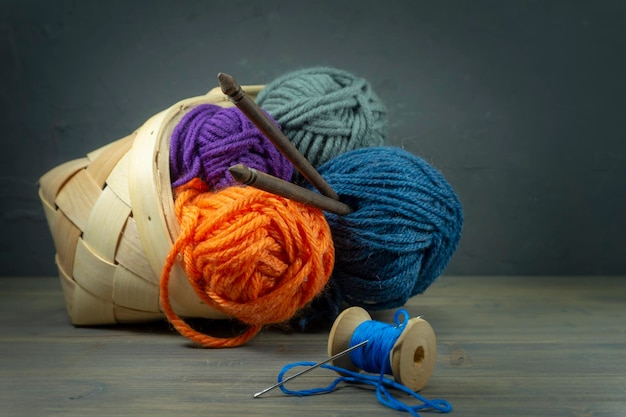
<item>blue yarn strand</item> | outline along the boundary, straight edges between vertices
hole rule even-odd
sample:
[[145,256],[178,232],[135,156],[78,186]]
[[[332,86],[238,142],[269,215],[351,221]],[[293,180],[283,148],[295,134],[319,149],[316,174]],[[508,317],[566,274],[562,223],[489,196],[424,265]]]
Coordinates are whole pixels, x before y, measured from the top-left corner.
[[[384,376],[392,374],[390,359],[390,353],[393,346],[400,336],[410,318],[409,313],[404,309],[398,309],[394,317],[395,326],[370,320],[360,324],[355,331],[351,340],[351,347],[365,340],[370,340],[365,346],[350,352],[350,357],[355,366],[367,372],[379,374],[377,375],[370,375],[349,370],[329,364],[324,364],[319,367],[334,371],[341,375],[327,386],[301,390],[290,390],[284,385],[279,386],[283,393],[296,396],[308,396],[329,393],[336,389],[341,382],[365,384],[375,386],[377,399],[380,403],[394,410],[407,412],[413,416],[419,417],[419,411],[436,411],[444,413],[449,413],[453,409],[450,403],[442,399],[429,400],[407,387]],[[283,367],[278,376],[278,382],[283,381],[285,373],[296,367],[304,366],[308,367],[317,365],[313,362],[303,361],[289,364]],[[396,398],[388,389],[395,389],[421,402],[416,405],[410,405]]]
[[[434,399],[430,400],[409,388],[386,377],[382,374],[378,375],[369,375],[351,371],[340,367],[324,364],[319,367],[326,369],[342,374],[327,386],[309,389],[299,390],[290,390],[285,385],[279,386],[282,392],[289,395],[300,396],[309,396],[329,393],[335,390],[339,384],[343,382],[364,384],[376,387],[376,395],[379,402],[384,405],[394,410],[406,412],[415,417],[419,417],[419,411],[436,411],[444,413],[448,413],[452,410],[452,406],[448,401],[441,399]],[[309,367],[315,365],[315,362],[306,361],[290,363],[282,369],[278,376],[278,382],[282,381],[285,374],[290,370],[296,367]],[[388,389],[394,389],[408,395],[420,402],[422,404],[410,405],[405,403],[394,396]]]

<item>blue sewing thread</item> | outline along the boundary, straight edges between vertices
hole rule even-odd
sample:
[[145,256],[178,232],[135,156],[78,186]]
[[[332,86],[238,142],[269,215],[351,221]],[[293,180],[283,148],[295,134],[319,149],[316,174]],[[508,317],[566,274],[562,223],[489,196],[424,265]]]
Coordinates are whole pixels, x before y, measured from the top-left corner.
[[[364,347],[355,350],[350,353],[350,357],[354,365],[366,372],[375,373],[379,375],[370,375],[327,364],[321,365],[321,368],[332,370],[342,375],[327,386],[323,387],[301,390],[290,390],[285,385],[279,386],[284,394],[299,396],[307,396],[332,392],[341,382],[360,383],[374,386],[376,390],[376,396],[380,403],[394,410],[408,412],[413,416],[419,417],[419,411],[438,411],[446,414],[452,410],[451,404],[444,399],[436,399],[430,400],[409,388],[385,376],[392,374],[390,355],[391,350],[404,329],[410,317],[408,312],[404,309],[398,309],[394,316],[395,326],[370,320],[360,324],[353,334],[351,341],[351,347],[365,340],[370,340]],[[394,397],[388,388],[392,388],[408,395],[421,402],[421,404],[410,405]],[[315,362],[302,361],[289,364],[283,367],[278,376],[278,382],[282,381],[284,376],[290,369],[301,366],[314,366]]]

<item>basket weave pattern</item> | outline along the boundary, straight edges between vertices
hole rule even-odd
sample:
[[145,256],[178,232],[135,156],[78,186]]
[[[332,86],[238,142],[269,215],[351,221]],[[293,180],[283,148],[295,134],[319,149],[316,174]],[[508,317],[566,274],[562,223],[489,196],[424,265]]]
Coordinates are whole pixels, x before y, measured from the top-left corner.
[[[86,157],[70,161],[54,168],[41,177],[39,193],[56,250],[55,258],[69,316],[74,325],[97,325],[151,321],[163,318],[159,302],[159,279],[164,259],[178,231],[173,209],[173,198],[169,181],[169,138],[174,127],[187,111],[200,104],[209,103],[225,106],[232,105],[217,88],[202,96],[184,100],[155,115],[132,134],[91,152]],[[202,304],[189,285],[182,269],[178,267],[173,269],[170,289],[173,307],[181,316],[220,318],[225,316]],[[253,98],[262,86],[243,87]]]

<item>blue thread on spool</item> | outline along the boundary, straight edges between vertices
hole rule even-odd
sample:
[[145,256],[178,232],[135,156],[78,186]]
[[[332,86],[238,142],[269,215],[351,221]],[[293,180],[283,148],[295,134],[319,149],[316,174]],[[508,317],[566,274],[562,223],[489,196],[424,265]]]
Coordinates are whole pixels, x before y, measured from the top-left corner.
[[[364,347],[355,350],[350,353],[350,358],[355,365],[366,372],[375,373],[383,373],[389,375],[393,374],[390,357],[390,352],[398,340],[409,320],[409,315],[407,311],[403,309],[398,309],[394,317],[395,326],[391,326],[385,323],[370,320],[362,322],[354,331],[350,345],[355,346],[361,342],[365,341],[369,341]],[[399,322],[401,314],[403,316],[403,320]]]
[[[364,347],[354,350],[350,354],[334,360],[332,365],[328,364],[321,365],[322,368],[333,370],[341,375],[327,386],[303,390],[290,390],[284,384],[279,388],[287,395],[306,396],[331,392],[342,382],[360,383],[375,386],[378,400],[384,405],[395,410],[407,412],[414,416],[419,416],[419,411],[434,410],[445,413],[452,411],[452,405],[443,399],[429,400],[417,393],[426,383],[434,366],[436,354],[436,345],[432,329],[426,321],[420,318],[409,319],[409,313],[403,309],[398,310],[394,317],[395,326],[371,320],[368,313],[360,307],[353,307],[344,311],[336,320],[331,331],[328,344],[328,355],[332,356],[365,340],[369,341]],[[409,405],[394,397],[388,388],[407,394],[422,403],[415,405]],[[283,367],[278,376],[279,383],[290,369],[300,366],[314,366],[314,362],[294,362]],[[360,372],[361,370],[375,374],[371,375]],[[384,376],[393,374],[393,380]]]
[[[418,317],[409,319],[406,310],[400,309],[394,317],[395,326],[373,321],[367,311],[360,307],[351,307],[342,312],[335,321],[330,331],[328,343],[328,356],[332,357],[364,340],[371,340],[371,346],[359,353],[353,352],[348,356],[341,357],[333,361],[333,365],[352,371],[364,370],[368,372],[393,375],[395,381],[408,387],[414,391],[418,391],[425,386],[433,371],[436,358],[436,338],[432,328],[428,322]],[[400,314],[405,319],[400,321]]]

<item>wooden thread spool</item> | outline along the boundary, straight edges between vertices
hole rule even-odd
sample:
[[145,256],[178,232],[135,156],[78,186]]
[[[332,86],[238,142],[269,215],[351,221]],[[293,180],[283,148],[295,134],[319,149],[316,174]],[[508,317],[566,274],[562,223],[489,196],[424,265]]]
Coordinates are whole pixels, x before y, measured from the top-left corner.
[[[394,380],[415,391],[419,391],[426,385],[433,371],[436,359],[436,339],[433,329],[427,321],[417,317],[409,320],[390,352],[390,359]],[[351,307],[342,312],[335,321],[331,329],[328,342],[328,355],[331,357],[351,347],[351,341],[355,330],[361,323],[371,320],[369,313],[361,307]],[[360,371],[359,367],[352,363],[349,354],[331,361],[335,366],[353,371]]]

